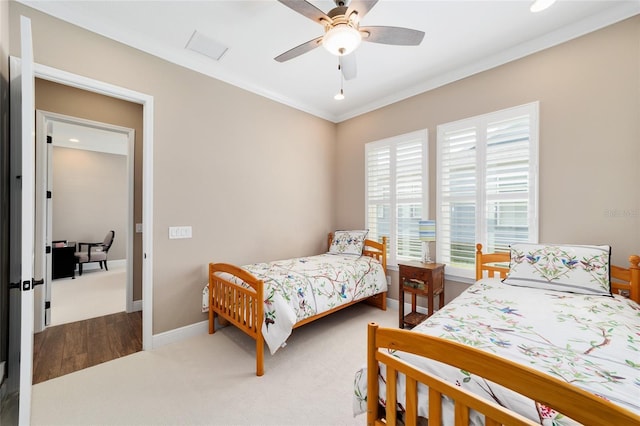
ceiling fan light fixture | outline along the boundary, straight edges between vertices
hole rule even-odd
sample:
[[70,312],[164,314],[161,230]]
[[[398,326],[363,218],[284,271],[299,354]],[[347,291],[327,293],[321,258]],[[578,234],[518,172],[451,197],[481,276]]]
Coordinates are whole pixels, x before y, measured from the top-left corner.
[[534,0],[530,7],[530,11],[536,13],[534,12],[539,12],[544,10],[551,6],[557,0]]
[[334,99],[339,101],[344,99],[345,97],[343,91],[343,89],[340,89],[340,92],[335,95],[334,98]]
[[358,47],[362,40],[362,36],[360,32],[349,24],[337,24],[326,32],[322,40],[322,43],[326,50],[327,50],[334,55],[339,56],[347,55],[354,51]]

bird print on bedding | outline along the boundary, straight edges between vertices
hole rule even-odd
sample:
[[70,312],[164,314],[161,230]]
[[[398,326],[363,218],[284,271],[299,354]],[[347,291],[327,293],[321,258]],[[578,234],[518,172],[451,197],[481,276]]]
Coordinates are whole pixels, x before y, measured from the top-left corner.
[[[242,267],[264,282],[264,319],[262,329],[264,338],[272,354],[282,347],[297,322],[332,309],[349,302],[365,298],[387,290],[386,274],[379,261],[367,256],[361,256],[325,253],[321,255],[246,265]],[[239,279],[231,279],[240,284]]]
[[[475,284],[450,303],[416,327],[412,331],[436,336],[474,347],[541,371],[610,401],[636,413],[640,412],[640,305],[620,296],[587,295],[507,285],[497,279],[484,279]],[[394,355],[404,360],[476,394],[481,394],[543,425],[556,426],[576,425],[574,421],[542,404],[516,394],[463,370],[397,351]],[[355,382],[354,413],[366,411],[366,380]],[[398,401],[405,402],[404,390],[398,389]],[[425,399],[428,389],[419,387],[418,393]],[[387,396],[381,382],[380,399]],[[357,377],[366,379],[366,372],[357,372]],[[443,404],[443,409],[453,413],[453,408]],[[422,411],[420,415],[427,417],[427,411]],[[420,403],[419,410],[427,410]]]

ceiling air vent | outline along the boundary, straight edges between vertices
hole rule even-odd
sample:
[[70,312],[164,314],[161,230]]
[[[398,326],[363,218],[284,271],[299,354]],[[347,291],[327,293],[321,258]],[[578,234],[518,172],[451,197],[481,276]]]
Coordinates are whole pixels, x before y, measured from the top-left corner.
[[204,55],[217,61],[220,60],[228,49],[227,47],[208,37],[200,33],[196,29],[185,46],[185,48]]

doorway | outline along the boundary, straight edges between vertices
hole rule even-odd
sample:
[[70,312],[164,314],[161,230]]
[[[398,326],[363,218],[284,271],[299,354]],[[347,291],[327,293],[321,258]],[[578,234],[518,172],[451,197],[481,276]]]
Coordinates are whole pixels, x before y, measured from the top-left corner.
[[[49,249],[42,253],[43,259],[35,265],[43,264],[44,287],[35,294],[35,328],[33,362],[33,380],[34,384],[142,350],[142,307],[139,302],[135,311],[133,298],[134,234],[134,176],[135,130],[130,128],[38,110],[36,117],[36,184],[42,196],[35,198],[45,201],[36,207],[36,231]],[[69,255],[80,249],[79,242],[101,242],[105,232],[116,235],[107,254],[109,259],[104,263],[87,263],[83,265],[83,273],[76,272],[74,256],[72,269],[65,267],[60,275],[60,254]],[[50,94],[51,87],[44,86],[43,93]]]
[[[134,129],[38,110],[36,123],[37,133],[36,140],[38,164],[37,170],[47,170],[39,184],[50,193],[38,216],[42,216],[46,244],[53,247],[46,255],[44,301],[36,299],[36,310],[47,312],[43,322],[36,311],[36,332],[47,326],[68,323],[125,311],[130,312],[143,308],[139,304],[134,308],[133,268],[134,264]],[[103,263],[84,263],[82,276],[75,266],[75,257],[71,258],[73,252],[80,251],[79,242],[101,242],[113,231],[115,235],[107,253],[107,261]],[[66,267],[67,260],[74,263],[71,268]]]
[[[134,172],[134,220],[135,226],[133,256],[134,260],[134,295],[128,300],[133,300],[133,306],[127,307],[128,311],[142,310],[142,330],[143,350],[152,349],[152,277],[153,223],[153,148],[153,97],[144,94],[59,70],[35,64],[34,69],[36,80],[36,108],[42,110],[95,121],[115,123],[124,127],[135,128],[135,156],[136,166]],[[140,122],[131,124],[132,117]],[[119,115],[121,119],[114,119],[114,114]]]
[[[97,330],[101,328],[111,330],[129,322],[128,328],[136,329],[134,338],[128,340],[142,342],[132,349],[132,345],[115,350],[120,356],[140,350],[152,349],[152,285],[151,278],[152,264],[150,256],[152,249],[152,155],[153,98],[140,93],[35,64],[36,84],[36,108],[76,117],[92,118],[91,114],[98,112],[112,114],[116,108],[109,103],[124,103],[134,109],[123,113],[126,117],[137,116],[140,121],[140,126],[136,127],[135,158],[137,162],[134,174],[135,190],[136,194],[134,202],[135,217],[127,226],[135,241],[133,251],[134,263],[134,277],[133,296],[127,295],[127,311],[71,324],[81,324],[87,336],[99,335],[102,342],[108,342],[110,338]],[[105,102],[101,104],[83,103],[68,100],[68,95],[62,92],[81,91],[86,97],[97,96]],[[97,356],[87,355],[95,363],[109,361],[109,356],[102,353]],[[38,96],[45,92],[47,87],[50,94],[43,100]],[[102,348],[111,348],[111,344],[102,344]],[[78,334],[77,342],[83,340],[82,334]],[[68,334],[68,330],[64,330],[58,334]]]

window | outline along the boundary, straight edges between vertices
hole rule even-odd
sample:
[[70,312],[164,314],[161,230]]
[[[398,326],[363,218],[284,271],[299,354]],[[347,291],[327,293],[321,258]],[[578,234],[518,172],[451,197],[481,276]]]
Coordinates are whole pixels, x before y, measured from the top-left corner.
[[366,226],[369,231],[368,238],[381,241],[383,236],[388,237],[388,264],[394,267],[399,259],[421,259],[421,244],[418,237],[418,222],[427,211],[428,186],[427,181],[427,131],[423,130],[366,144],[365,149],[366,174],[365,178],[366,204]]
[[447,272],[453,275],[474,278],[475,244],[481,242],[485,252],[506,251],[510,244],[520,242],[537,242],[538,234],[537,184],[538,166],[538,112],[539,106],[537,102],[438,126],[437,135],[437,180],[436,247],[438,261],[447,264]]

